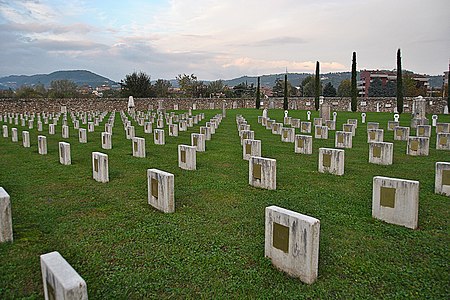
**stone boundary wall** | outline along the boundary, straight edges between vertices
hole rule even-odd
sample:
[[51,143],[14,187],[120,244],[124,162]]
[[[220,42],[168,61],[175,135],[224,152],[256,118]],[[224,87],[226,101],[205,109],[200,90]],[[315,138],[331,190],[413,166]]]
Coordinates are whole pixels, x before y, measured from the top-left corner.
[[[94,99],[81,99],[0,99],[0,112],[12,112],[16,113],[29,112],[60,112],[62,106],[66,106],[68,111],[118,111],[127,109],[128,98]],[[135,109],[143,111],[150,109],[156,110],[161,102],[165,109],[170,110],[174,110],[178,104],[178,110],[186,110],[190,108],[199,109],[221,109],[224,102],[228,109],[237,108],[255,108],[255,99],[249,98],[165,98],[134,98]],[[396,105],[396,98],[392,97],[388,98],[372,98],[358,98],[358,112],[376,112],[378,105],[379,112],[393,112]],[[308,110],[314,110],[314,97],[291,97],[289,100],[289,109]],[[426,97],[426,112],[434,114],[442,114],[446,105],[446,99],[439,97]],[[324,102],[328,103],[331,107],[331,111],[350,111],[350,103],[351,99],[348,97],[335,97],[331,98],[324,98]],[[271,98],[262,100],[261,108],[272,108],[281,109],[283,106],[283,98]],[[404,113],[411,113],[413,98],[404,98]]]

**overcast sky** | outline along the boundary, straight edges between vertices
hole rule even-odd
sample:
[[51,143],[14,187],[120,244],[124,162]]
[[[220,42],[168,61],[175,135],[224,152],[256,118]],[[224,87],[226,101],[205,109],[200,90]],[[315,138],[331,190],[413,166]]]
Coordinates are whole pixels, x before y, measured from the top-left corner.
[[134,71],[144,71],[154,79],[171,79],[182,73],[193,73],[203,80],[229,79],[244,75],[257,75],[290,72],[314,72],[316,59],[321,62],[321,73],[350,70],[352,52],[357,51],[358,69],[394,69],[396,65],[396,50],[401,47],[403,68],[420,73],[439,75],[448,69],[450,54],[450,0],[204,0],[76,1],[0,0],[0,76],[26,74],[48,73],[59,70],[85,69],[118,81]]

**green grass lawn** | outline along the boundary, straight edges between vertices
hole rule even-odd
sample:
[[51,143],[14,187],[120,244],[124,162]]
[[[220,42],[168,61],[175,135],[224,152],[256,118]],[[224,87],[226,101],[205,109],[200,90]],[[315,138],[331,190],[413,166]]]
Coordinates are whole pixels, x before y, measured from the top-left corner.
[[[86,281],[90,299],[194,298],[359,299],[449,298],[449,220],[450,204],[449,197],[434,194],[435,161],[450,161],[450,151],[435,150],[436,136],[433,128],[429,157],[406,156],[406,142],[393,141],[393,131],[387,131],[387,121],[392,119],[392,113],[367,113],[367,121],[380,122],[380,128],[385,129],[384,140],[394,143],[394,164],[390,166],[369,164],[366,124],[359,124],[351,149],[345,149],[345,175],[341,176],[317,173],[318,151],[319,147],[334,147],[335,131],[330,131],[328,140],[313,139],[313,155],[295,154],[293,143],[282,143],[280,138],[256,122],[261,112],[253,109],[229,110],[215,135],[206,144],[206,152],[197,153],[197,172],[178,169],[177,144],[190,144],[190,135],[221,110],[205,110],[205,120],[177,137],[169,137],[166,130],[166,145],[153,145],[153,134],[144,134],[143,128],[136,125],[136,136],[146,137],[147,158],[134,158],[131,154],[131,141],[126,139],[119,113],[116,114],[111,150],[101,150],[100,137],[109,114],[94,133],[88,133],[88,144],[78,143],[78,134],[69,120],[72,166],[59,165],[58,142],[62,140],[60,123],[56,128],[56,135],[48,135],[48,124],[40,134],[36,128],[30,130],[31,148],[22,148],[21,131],[29,129],[7,124],[19,128],[19,144],[0,136],[0,184],[11,196],[13,220],[14,242],[0,244],[0,299],[16,298],[41,299],[43,294],[39,255],[57,250]],[[272,204],[317,218],[321,223],[318,280],[309,286],[277,270],[264,255],[264,209]],[[414,230],[376,220],[371,217],[372,179],[377,175],[420,181],[419,228]],[[248,162],[242,159],[242,152],[235,119],[236,114],[242,114],[255,132],[255,139],[262,140],[262,156],[277,159],[277,191],[271,191],[255,188],[248,185]],[[173,173],[175,177],[175,214],[165,214],[148,206],[146,171],[150,167]],[[92,179],[91,154],[94,150],[108,154],[110,183],[101,184]],[[37,154],[37,134],[47,135],[48,155]],[[350,117],[361,120],[360,113],[338,112],[337,131]],[[282,123],[283,110],[269,110],[269,117]],[[290,116],[306,120],[306,111],[291,111]],[[400,120],[402,126],[410,126],[410,115],[402,114]],[[439,115],[439,122],[450,122],[450,115]]]

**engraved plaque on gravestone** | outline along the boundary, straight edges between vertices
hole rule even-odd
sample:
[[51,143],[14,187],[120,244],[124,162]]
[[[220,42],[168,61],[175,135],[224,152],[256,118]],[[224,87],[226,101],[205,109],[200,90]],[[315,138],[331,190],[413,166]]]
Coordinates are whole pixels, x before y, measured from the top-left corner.
[[342,143],[340,144],[344,143],[344,135],[343,134],[339,134],[338,137],[338,143]]
[[445,146],[447,144],[448,140],[449,139],[445,136],[442,136],[439,140],[439,144],[443,146]]
[[198,140],[197,136],[196,138],[195,136],[193,139],[193,146],[197,146]]
[[157,199],[158,199],[158,180],[154,178],[151,178],[151,195]]
[[380,205],[386,207],[394,208],[395,206],[395,199],[396,189],[394,188],[384,187],[382,186],[380,190]]
[[307,125],[305,124],[303,124],[302,129],[304,131],[308,130],[307,129]]
[[246,148],[245,153],[247,154],[251,154],[251,150],[252,146],[251,144],[246,144],[245,150]]
[[298,142],[298,148],[303,149],[304,147],[304,140],[303,139],[299,139]]
[[437,126],[437,132],[439,133],[443,131],[443,126],[444,125],[440,124],[438,125]]
[[423,127],[419,127],[419,135],[421,136],[425,134],[425,129]]
[[345,126],[344,129],[345,132],[351,132],[351,129],[353,129],[349,126]]
[[397,129],[396,132],[397,137],[402,137],[403,133],[403,130],[399,129]]
[[261,165],[259,164],[253,164],[253,175],[254,179],[262,180],[261,179]]
[[442,173],[442,185],[449,185],[450,187],[450,170],[443,170]]
[[97,172],[98,172],[98,158],[95,158],[94,161],[94,171]]
[[321,127],[317,127],[317,135],[322,135],[322,128]]
[[156,140],[159,140],[159,132],[156,132],[155,135],[156,136]]
[[381,147],[378,146],[374,146],[373,149],[373,157],[378,158],[382,157],[381,156]]
[[329,167],[327,168],[331,167],[331,154],[323,154],[323,159],[322,157],[323,166],[325,167]]
[[249,133],[245,132],[243,134],[243,139],[248,139],[248,134]]
[[289,227],[280,224],[275,222],[273,222],[273,242],[272,240],[273,247],[278,249],[286,253],[290,252],[289,251]]
[[412,142],[411,140],[411,144],[410,146],[412,151],[418,151],[419,147],[419,142],[417,140],[413,140]]
[[182,163],[186,163],[186,151],[182,150],[181,151],[181,161]]
[[283,133],[283,138],[287,139],[286,138],[288,137],[288,133],[289,132],[285,131]]
[[65,153],[63,145],[60,145],[60,149],[62,160],[65,161]]
[[106,144],[106,139],[104,135],[103,138],[103,144]]
[[138,144],[136,140],[134,143],[134,151],[137,152],[138,152]]
[[375,138],[375,132],[370,132],[369,135],[371,140],[374,140]]

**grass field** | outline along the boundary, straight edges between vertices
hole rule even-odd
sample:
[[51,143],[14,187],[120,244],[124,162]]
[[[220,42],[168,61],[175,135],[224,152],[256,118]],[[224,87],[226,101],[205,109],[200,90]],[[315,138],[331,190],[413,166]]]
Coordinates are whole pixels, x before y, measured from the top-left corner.
[[[69,121],[72,165],[66,166],[59,164],[57,143],[62,140],[60,123],[55,135],[48,135],[48,125],[43,126],[48,142],[48,155],[37,154],[37,129],[30,130],[31,148],[22,148],[21,131],[28,129],[8,124],[19,129],[19,144],[0,136],[0,184],[11,196],[13,220],[14,242],[0,244],[0,298],[42,299],[43,293],[39,255],[57,250],[87,282],[89,299],[195,298],[358,299],[399,299],[410,298],[449,299],[450,270],[449,265],[449,222],[450,202],[448,197],[434,194],[435,161],[450,161],[450,151],[435,150],[436,136],[433,129],[429,157],[406,156],[406,142],[393,141],[393,131],[387,131],[387,121],[392,119],[392,113],[367,113],[367,121],[380,122],[380,128],[385,129],[385,141],[394,142],[394,164],[390,166],[369,164],[366,126],[359,123],[352,149],[345,149],[345,175],[341,176],[317,173],[318,147],[334,147],[334,131],[330,131],[328,140],[313,140],[313,155],[294,154],[294,143],[282,143],[280,138],[256,122],[261,112],[253,109],[227,110],[227,116],[206,146],[206,152],[197,154],[197,172],[178,169],[177,144],[190,144],[190,135],[221,110],[205,110],[205,120],[177,137],[169,137],[166,130],[166,146],[154,145],[150,134],[144,134],[143,128],[136,125],[136,136],[146,137],[147,158],[136,158],[131,156],[131,141],[126,139],[119,113],[116,114],[112,150],[101,150],[100,138],[107,116],[94,133],[88,133],[88,144],[79,144],[77,133]],[[272,204],[317,218],[320,222],[319,277],[313,285],[307,285],[278,271],[264,255],[264,209]],[[420,181],[419,228],[415,231],[371,218],[372,178],[377,175]],[[277,191],[270,191],[251,187],[248,183],[248,162],[242,159],[242,152],[235,119],[236,114],[242,114],[255,132],[255,139],[262,140],[262,156],[277,159]],[[176,212],[172,214],[161,213],[148,205],[146,171],[151,167],[174,173]],[[109,154],[109,183],[101,184],[92,179],[91,154],[94,150]],[[348,118],[361,118],[359,113],[338,112],[337,127],[339,131]],[[282,123],[283,111],[270,109],[269,117]],[[306,111],[291,111],[290,116],[306,120]],[[401,126],[410,126],[409,114],[402,114]],[[450,122],[450,115],[439,115],[439,122]]]

